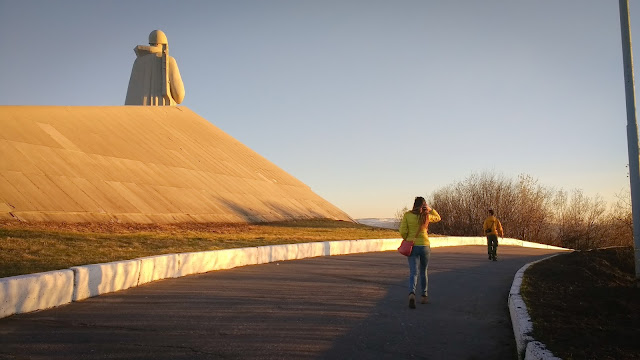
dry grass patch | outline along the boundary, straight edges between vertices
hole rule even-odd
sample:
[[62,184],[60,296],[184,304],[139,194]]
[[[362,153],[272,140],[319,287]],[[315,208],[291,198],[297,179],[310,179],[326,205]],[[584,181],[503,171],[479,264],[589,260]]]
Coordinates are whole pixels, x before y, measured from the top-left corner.
[[29,224],[10,222],[0,223],[0,277],[10,276],[62,269],[73,266],[124,260],[154,255],[280,244],[321,241],[388,238],[399,238],[397,231],[372,227],[349,222],[325,220],[310,220],[274,223],[252,224],[137,224],[98,223],[68,224],[45,223]]
[[640,359],[640,289],[635,287],[635,276],[633,248],[625,247],[585,251],[563,254],[533,265],[525,273],[523,280],[522,294],[534,324],[534,338],[544,343],[555,355],[565,360],[576,359]]

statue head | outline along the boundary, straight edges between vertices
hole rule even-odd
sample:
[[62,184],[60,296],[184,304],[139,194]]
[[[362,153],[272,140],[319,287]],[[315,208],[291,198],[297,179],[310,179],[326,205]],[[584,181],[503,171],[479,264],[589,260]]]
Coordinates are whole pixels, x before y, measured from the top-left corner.
[[149,38],[149,44],[152,45],[157,45],[159,44],[168,45],[168,41],[166,36],[164,32],[160,30],[155,30],[150,33]]

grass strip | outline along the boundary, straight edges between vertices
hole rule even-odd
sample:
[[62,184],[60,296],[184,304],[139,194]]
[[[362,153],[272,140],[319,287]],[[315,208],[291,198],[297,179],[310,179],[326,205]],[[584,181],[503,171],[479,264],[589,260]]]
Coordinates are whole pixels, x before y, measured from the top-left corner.
[[125,260],[155,255],[282,244],[322,241],[391,238],[399,238],[399,233],[394,230],[377,228],[349,222],[324,220],[311,220],[256,224],[175,224],[165,225],[125,224],[65,224],[43,223],[35,224],[9,223],[0,223],[0,277],[4,277],[63,269],[74,266]]

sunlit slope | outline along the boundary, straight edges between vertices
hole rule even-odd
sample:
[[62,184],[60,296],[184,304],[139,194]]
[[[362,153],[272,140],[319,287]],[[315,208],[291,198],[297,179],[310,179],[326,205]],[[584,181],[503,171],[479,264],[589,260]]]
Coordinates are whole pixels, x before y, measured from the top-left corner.
[[53,106],[0,106],[0,219],[17,219],[28,221],[82,222],[113,221],[144,223],[209,222],[254,222],[317,218],[351,220],[348,215],[313,192],[309,187],[185,107],[105,106],[101,107]]

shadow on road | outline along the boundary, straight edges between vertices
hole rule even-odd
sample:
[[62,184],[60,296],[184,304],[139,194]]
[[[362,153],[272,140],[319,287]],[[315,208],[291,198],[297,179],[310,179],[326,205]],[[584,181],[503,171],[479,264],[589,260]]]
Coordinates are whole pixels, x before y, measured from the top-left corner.
[[407,259],[395,252],[359,254],[316,258],[251,266],[161,281],[48,310],[0,319],[0,358],[63,359],[285,359],[382,359],[417,358],[440,359],[515,359],[515,347],[507,306],[507,297],[515,272],[526,263],[551,255],[554,251],[505,246],[499,249],[500,262],[491,262],[486,259],[486,249],[480,246],[434,248],[429,269],[431,303],[412,310],[407,307]]

